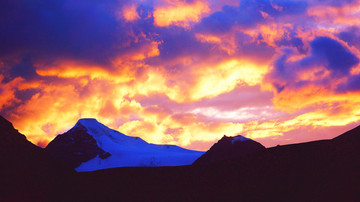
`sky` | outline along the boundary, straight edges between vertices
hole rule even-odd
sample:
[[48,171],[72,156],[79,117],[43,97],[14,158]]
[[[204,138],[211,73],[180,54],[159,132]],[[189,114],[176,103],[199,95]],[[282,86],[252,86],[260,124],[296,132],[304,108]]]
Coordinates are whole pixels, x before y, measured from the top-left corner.
[[57,135],[66,132],[81,118],[95,118],[100,122],[127,135],[140,137],[148,142],[159,144],[174,144],[190,149],[207,150],[224,135],[230,136],[241,135],[254,139],[267,147],[315,140],[332,138],[360,124],[360,0],[354,0],[137,0],[133,1],[111,0],[12,0],[0,2],[0,114],[12,122],[14,126],[32,142],[43,147]]

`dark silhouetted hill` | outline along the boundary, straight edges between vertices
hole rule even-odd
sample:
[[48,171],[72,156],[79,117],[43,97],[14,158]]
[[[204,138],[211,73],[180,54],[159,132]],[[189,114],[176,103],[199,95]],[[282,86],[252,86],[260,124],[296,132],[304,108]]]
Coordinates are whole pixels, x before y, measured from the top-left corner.
[[243,156],[206,165],[197,165],[177,167],[142,168],[118,168],[79,174],[79,180],[77,186],[80,199],[100,201],[105,200],[146,201],[360,201],[360,139],[360,128],[358,127],[334,139],[274,147]]
[[73,170],[60,164],[52,158],[41,148],[36,146],[27,140],[26,137],[18,132],[9,121],[0,116],[0,188],[0,201],[45,201],[49,200],[59,193],[55,192],[74,174]]
[[88,129],[80,123],[77,123],[76,126],[71,129],[65,133],[60,135],[56,136],[56,138],[49,143],[45,149],[48,152],[56,159],[63,163],[68,165],[74,168],[78,167],[82,163],[94,158],[99,155],[103,159],[111,155],[107,152],[98,147],[96,140],[88,133]]
[[263,145],[255,141],[240,135],[239,136],[231,137],[224,136],[216,143],[204,154],[198,159],[193,163],[194,165],[209,164],[217,162],[223,160],[230,159],[243,156],[259,151],[266,149]]
[[219,160],[214,163],[172,167],[126,167],[79,173],[72,175],[67,168],[56,162],[52,159],[41,149],[28,142],[25,137],[17,132],[10,123],[1,117],[0,122],[0,146],[1,184],[0,201],[144,201],[360,201],[360,127],[355,128],[333,139],[281,146],[265,149],[245,155],[228,159]]

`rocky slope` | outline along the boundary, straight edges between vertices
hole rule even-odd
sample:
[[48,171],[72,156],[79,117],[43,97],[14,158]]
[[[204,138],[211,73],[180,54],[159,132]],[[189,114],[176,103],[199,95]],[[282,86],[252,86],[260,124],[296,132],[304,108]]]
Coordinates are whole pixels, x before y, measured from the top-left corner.
[[67,182],[75,172],[74,170],[57,162],[41,148],[36,146],[27,140],[25,136],[21,134],[15,129],[11,123],[4,118],[0,116],[0,188],[0,201],[33,201],[31,200],[45,201],[59,194],[56,190],[58,186]]
[[60,161],[66,163],[74,168],[78,171],[90,171],[118,167],[144,167],[171,166],[190,165],[205,152],[189,150],[173,145],[162,145],[150,144],[138,137],[131,137],[109,128],[94,119],[80,119],[72,129],[65,133],[56,137],[45,149]]

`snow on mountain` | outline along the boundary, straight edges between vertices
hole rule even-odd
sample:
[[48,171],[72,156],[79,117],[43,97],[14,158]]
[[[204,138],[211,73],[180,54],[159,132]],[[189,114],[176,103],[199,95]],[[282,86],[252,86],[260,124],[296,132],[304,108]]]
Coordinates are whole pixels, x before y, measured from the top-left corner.
[[[94,153],[93,151],[92,154],[91,159],[83,162],[75,169],[79,172],[91,171],[116,167],[142,167],[147,166],[151,167],[160,166],[171,166],[190,165],[205,152],[189,150],[173,145],[162,145],[150,144],[138,137],[133,137],[127,136],[115,130],[111,129],[100,123],[95,119],[80,119],[73,128],[62,136],[72,136],[69,140],[61,144],[62,150],[66,150],[69,145],[74,145],[87,135],[95,139],[98,149],[91,149],[91,151],[95,150],[100,152],[96,153],[93,159]],[[86,146],[87,150],[80,151],[76,151],[76,154],[70,154],[73,155],[81,155],[87,152],[89,146]],[[75,133],[80,133],[83,134],[74,136],[72,131],[78,131]],[[51,143],[53,148],[57,143]],[[104,152],[109,155],[100,155]],[[58,139],[57,142],[61,142]]]
[[243,136],[240,135],[238,136],[233,137],[233,140],[230,142],[233,144],[238,141],[242,142],[247,141],[248,141],[252,140]]

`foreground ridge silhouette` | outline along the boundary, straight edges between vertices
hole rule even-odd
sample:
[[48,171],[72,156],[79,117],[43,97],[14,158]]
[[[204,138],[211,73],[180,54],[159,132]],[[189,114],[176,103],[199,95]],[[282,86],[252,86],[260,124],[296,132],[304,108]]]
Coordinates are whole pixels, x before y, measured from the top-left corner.
[[333,139],[281,146],[261,150],[242,156],[218,161],[210,164],[172,167],[158,167],[114,168],[92,172],[74,173],[61,166],[48,156],[45,151],[33,145],[29,142],[12,127],[11,123],[1,117],[0,121],[1,178],[1,186],[6,188],[1,190],[0,201],[25,201],[310,201],[360,201],[360,127],[355,128]]
[[225,135],[216,143],[204,154],[193,163],[193,165],[202,165],[214,163],[225,160],[248,155],[252,153],[260,151],[266,149],[263,145],[251,139],[244,137],[240,135],[233,137],[229,137]]
[[70,181],[74,179],[75,171],[69,167],[65,166],[54,159],[41,148],[36,146],[27,140],[26,137],[18,132],[9,121],[0,116],[0,197],[0,201],[48,201],[54,198],[62,198],[58,188],[64,185],[68,185]]

